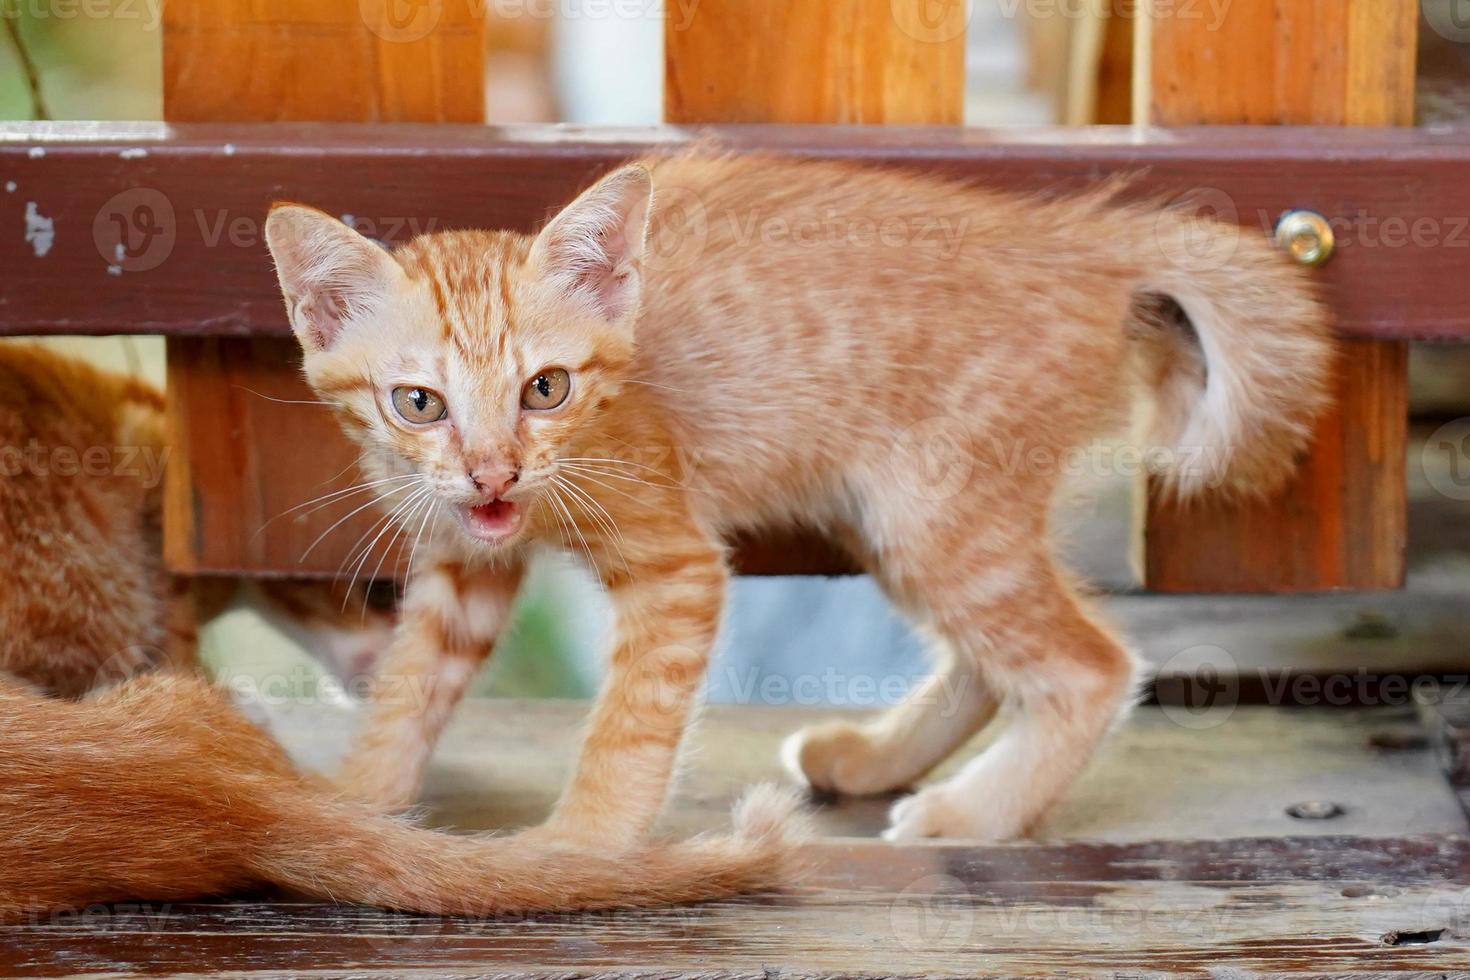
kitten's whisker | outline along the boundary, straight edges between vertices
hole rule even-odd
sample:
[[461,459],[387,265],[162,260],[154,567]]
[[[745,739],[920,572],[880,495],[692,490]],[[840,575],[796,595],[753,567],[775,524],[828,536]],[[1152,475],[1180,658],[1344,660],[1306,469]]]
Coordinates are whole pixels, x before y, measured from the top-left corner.
[[[440,501],[436,498],[432,498],[430,506],[426,510],[410,551],[407,569],[407,578],[411,579],[414,572],[416,556],[426,527],[437,519],[440,506]],[[432,550],[433,537],[431,533],[429,545]]]
[[363,455],[359,455],[358,458],[350,462],[333,476],[320,482],[317,486],[326,486],[335,482],[355,467],[360,466],[363,460]]
[[575,543],[572,538],[571,531],[561,512],[549,505],[557,503],[550,495],[550,489],[547,494],[543,494],[543,499],[547,504],[550,511],[556,518],[566,550],[571,551],[575,549]]
[[[421,535],[429,514],[432,513],[437,503],[436,497],[432,493],[423,499],[402,521],[404,535],[403,540],[406,546],[416,533],[411,529],[415,521],[419,521],[419,534]],[[404,552],[400,548],[395,557],[394,570],[404,567]],[[396,544],[396,536],[395,541],[390,543],[390,548]]]
[[[412,510],[405,509],[397,522],[397,528],[384,547],[373,572],[367,579],[367,584],[376,581],[381,573],[386,557],[395,548],[400,537],[404,535],[411,523],[420,511],[426,509],[434,501],[431,488],[429,492],[421,494],[417,497]],[[367,603],[365,595],[361,616],[365,622]]]
[[648,381],[631,379],[624,379],[623,383],[643,386],[665,390],[676,393],[683,394],[690,394],[688,390],[679,388],[672,386]]
[[646,501],[623,489],[604,482],[592,474],[596,473],[599,477],[608,475],[597,471],[585,469],[575,464],[562,464],[560,468],[575,476],[593,483],[607,490],[618,494],[629,500],[639,504],[645,504]]
[[549,505],[549,500],[547,491],[537,496],[537,502],[547,509],[555,518],[558,524],[561,537],[565,540],[566,547],[570,548],[571,544],[567,531],[560,515],[553,509]]
[[267,521],[256,531],[257,535],[276,521],[303,509],[311,507],[306,516],[316,512],[332,503],[339,502],[341,498],[351,497],[381,486],[418,479],[416,473],[403,476],[394,477],[358,484],[322,495],[295,506],[274,516]]
[[641,469],[660,476],[668,476],[665,472],[655,467],[614,457],[571,457],[557,460],[561,462],[592,463],[614,463]]
[[599,523],[599,527],[606,533],[612,534],[613,530],[601,518],[606,516],[606,511],[582,488],[575,483],[571,478],[552,475],[551,480],[568,491],[572,496],[573,501],[591,517]]
[[325,531],[315,539],[298,560],[298,563],[303,563],[323,540],[349,519],[365,510],[378,504],[382,501],[412,488],[415,484],[409,484],[404,486],[394,488],[380,495],[375,495],[373,499],[355,509],[339,519]]
[[245,391],[267,401],[279,404],[292,405],[304,405],[333,407],[333,403],[319,400],[292,400],[279,398],[265,394],[243,385],[237,384],[231,384],[233,388]]
[[370,525],[353,543],[347,550],[346,556],[339,565],[334,576],[334,581],[339,583],[347,573],[349,567],[360,555],[360,549],[370,536],[376,532],[381,525],[392,517],[392,510],[373,521]]
[[594,571],[598,566],[591,552],[590,546],[567,505],[553,484],[550,488],[553,499],[565,514],[571,528],[577,535],[581,542],[583,550],[587,557],[589,565]]
[[[373,550],[379,550],[379,558],[372,573],[364,581],[369,582],[376,581],[380,575],[387,557],[394,550],[398,541],[421,508],[426,507],[429,499],[427,493],[420,493],[396,512],[393,518],[394,531],[380,550],[376,548],[376,541],[367,549],[370,554]],[[366,567],[364,561],[362,568]]]
[[606,468],[600,468],[584,463],[559,460],[558,463],[570,469],[577,469],[628,482],[636,483],[656,489],[667,490],[674,490],[684,492],[697,491],[702,489],[676,483],[668,483],[662,484],[651,482],[623,471]]
[[[372,522],[368,528],[353,544],[348,550],[345,558],[339,565],[334,581],[340,582],[342,578],[348,574],[350,567],[355,567],[371,550],[371,545],[365,542],[389,524],[402,506],[411,502],[418,495],[416,491],[407,498],[396,504]],[[350,588],[346,594],[350,595]],[[344,600],[344,611],[346,605]]]
[[[348,596],[374,550],[387,532],[392,528],[398,528],[392,540],[396,540],[403,527],[402,518],[409,508],[414,506],[433,490],[426,484],[419,488],[409,497],[395,506],[382,526],[370,543],[363,548],[354,568],[348,588]],[[390,546],[380,555],[378,569],[379,570]],[[346,611],[346,601],[344,597],[343,611]]]
[[580,505],[599,526],[617,551],[619,559],[627,571],[632,574],[622,549],[623,535],[611,516],[585,489],[578,486],[570,478],[566,479],[553,475],[551,479],[571,492]]

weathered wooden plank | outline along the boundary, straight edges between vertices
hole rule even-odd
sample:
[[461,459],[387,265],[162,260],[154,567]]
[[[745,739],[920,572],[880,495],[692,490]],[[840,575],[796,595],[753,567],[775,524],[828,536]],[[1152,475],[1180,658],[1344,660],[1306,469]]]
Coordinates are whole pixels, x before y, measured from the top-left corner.
[[[1389,707],[1366,709],[1331,707],[1288,710],[1237,705],[1227,678],[1196,675],[1175,685],[1184,695],[1168,705],[1140,708],[1121,728],[1037,833],[1047,842],[1312,836],[1392,837],[1463,833],[1468,825],[1415,718],[1407,687]],[[690,738],[689,762],[662,824],[672,833],[687,835],[724,827],[732,804],[750,784],[786,779],[777,759],[780,741],[803,725],[833,717],[862,717],[861,708],[810,708],[818,697],[873,706],[883,685],[918,683],[914,677],[848,675],[818,656],[799,673],[712,670],[741,703],[709,706]],[[423,798],[427,818],[435,824],[475,830],[500,830],[539,823],[571,774],[586,706],[580,703],[470,700],[458,712],[435,756]],[[272,710],[273,729],[303,764],[330,772],[347,743],[353,715],[317,703]],[[872,838],[886,827],[891,797],[823,801],[814,816],[823,835]],[[1286,813],[1289,806],[1312,802],[1335,803],[1343,812],[1330,820],[1301,820]],[[993,731],[974,739],[931,778],[943,779],[994,739]]]
[[[1424,746],[1377,757],[1364,736],[1414,723],[1397,711],[1282,712],[1241,709],[1211,729],[1186,728],[1160,710],[1144,710],[1125,726],[1067,804],[1073,824],[1042,843],[983,848],[940,842],[903,846],[852,839],[825,839],[811,847],[812,874],[790,894],[641,913],[574,914],[490,921],[440,919],[279,901],[97,907],[0,928],[0,975],[393,976],[643,976],[712,978],[788,976],[1115,977],[1124,972],[1169,977],[1251,971],[1274,975],[1405,976],[1470,968],[1463,900],[1470,881],[1470,841],[1444,786]],[[508,826],[540,817],[573,757],[579,704],[473,701],[466,704],[437,756],[428,791],[426,820],[464,830]],[[679,834],[720,826],[738,787],[773,773],[778,736],[821,712],[790,707],[715,707],[705,717],[666,825]],[[319,762],[345,739],[352,715],[309,703],[272,712],[274,729],[300,753]],[[823,833],[872,833],[887,801],[848,801],[821,807]],[[1279,806],[1309,791],[1345,804],[1344,818],[1310,824],[1284,817]],[[1180,839],[1093,839],[1107,820],[1136,833],[1162,828]],[[1449,833],[1426,833],[1425,811],[1441,803],[1454,817]]]
[[1465,811],[1470,815],[1470,692],[1464,685],[1425,687],[1416,694],[1419,717],[1445,776]]
[[259,229],[271,200],[293,197],[354,218],[362,229],[393,241],[433,228],[483,226],[531,229],[599,172],[633,155],[707,135],[745,149],[860,160],[923,169],[1017,191],[1063,190],[1118,171],[1141,172],[1137,194],[1214,203],[1258,235],[1289,207],[1307,206],[1335,219],[1340,251],[1319,273],[1344,335],[1362,337],[1470,337],[1470,278],[1462,274],[1470,247],[1470,130],[1381,132],[1261,128],[1143,131],[1126,128],[1002,131],[947,129],[781,127],[601,131],[543,128],[279,125],[268,127],[0,123],[0,186],[15,188],[0,195],[0,255],[7,272],[0,304],[0,332],[226,334],[287,332]]
[[1420,976],[1470,967],[1460,905],[1470,862],[1463,839],[1414,838],[1393,840],[1324,839],[967,848],[948,845],[898,847],[874,842],[844,842],[813,846],[814,871],[806,884],[790,894],[639,913],[618,912],[482,921],[407,916],[374,910],[276,902],[103,907],[0,929],[0,971],[12,976],[55,977],[87,975],[312,976],[695,977],[1117,977],[1121,971],[1156,977],[1220,975]]

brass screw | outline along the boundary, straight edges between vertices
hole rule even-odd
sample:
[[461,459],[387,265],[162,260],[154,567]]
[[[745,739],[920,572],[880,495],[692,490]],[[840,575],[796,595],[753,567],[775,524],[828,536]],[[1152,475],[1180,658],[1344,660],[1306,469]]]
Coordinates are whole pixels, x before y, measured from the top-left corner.
[[1293,210],[1284,214],[1278,222],[1275,231],[1275,242],[1297,262],[1306,266],[1318,266],[1326,262],[1335,250],[1335,235],[1328,221],[1321,214],[1308,210]]

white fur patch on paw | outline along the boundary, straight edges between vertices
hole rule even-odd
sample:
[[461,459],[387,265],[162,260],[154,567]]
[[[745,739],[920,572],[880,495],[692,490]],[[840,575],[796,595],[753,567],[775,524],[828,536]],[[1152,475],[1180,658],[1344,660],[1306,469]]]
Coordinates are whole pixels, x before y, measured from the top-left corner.
[[971,836],[973,819],[946,791],[943,785],[928,788],[897,802],[890,811],[890,826],[882,835],[885,840],[898,841],[940,837],[945,838],[961,838]]

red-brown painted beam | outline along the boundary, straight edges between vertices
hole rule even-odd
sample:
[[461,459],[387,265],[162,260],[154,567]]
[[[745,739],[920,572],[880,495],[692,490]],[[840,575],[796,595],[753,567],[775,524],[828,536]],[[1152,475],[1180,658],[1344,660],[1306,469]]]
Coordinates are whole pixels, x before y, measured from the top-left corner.
[[531,228],[599,172],[630,156],[704,136],[744,149],[850,159],[927,170],[1017,191],[1063,191],[1115,172],[1138,172],[1135,193],[1222,207],[1251,234],[1261,234],[1285,208],[1308,207],[1328,215],[1338,227],[1339,252],[1320,272],[1345,337],[1470,339],[1470,131],[1246,127],[1155,131],[1108,127],[1073,130],[985,130],[758,126],[620,131],[439,125],[156,125],[0,123],[0,334],[156,332],[175,336],[285,335],[286,329],[260,230],[269,203],[290,198],[356,217],[360,227],[396,241],[427,229],[475,226]]

